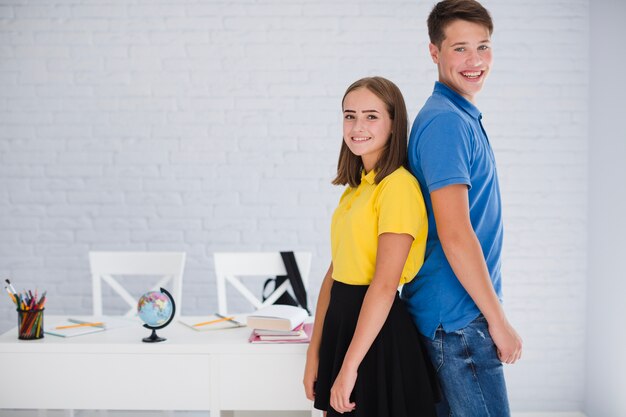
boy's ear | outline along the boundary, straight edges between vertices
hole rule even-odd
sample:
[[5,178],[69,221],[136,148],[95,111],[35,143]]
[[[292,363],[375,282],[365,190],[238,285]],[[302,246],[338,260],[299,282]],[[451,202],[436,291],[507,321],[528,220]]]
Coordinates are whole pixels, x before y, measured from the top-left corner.
[[438,64],[438,61],[439,49],[435,44],[431,43],[429,45],[429,49],[430,55],[432,59],[435,64]]

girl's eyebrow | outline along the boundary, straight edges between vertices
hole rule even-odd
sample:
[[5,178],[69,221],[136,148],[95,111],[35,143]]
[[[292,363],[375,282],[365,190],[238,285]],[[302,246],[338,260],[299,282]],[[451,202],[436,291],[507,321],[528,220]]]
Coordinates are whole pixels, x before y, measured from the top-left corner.
[[[380,113],[376,110],[373,109],[369,110],[364,110],[360,112],[364,113]],[[345,109],[344,112],[344,113],[348,112],[349,113],[356,113],[356,111],[354,110]]]

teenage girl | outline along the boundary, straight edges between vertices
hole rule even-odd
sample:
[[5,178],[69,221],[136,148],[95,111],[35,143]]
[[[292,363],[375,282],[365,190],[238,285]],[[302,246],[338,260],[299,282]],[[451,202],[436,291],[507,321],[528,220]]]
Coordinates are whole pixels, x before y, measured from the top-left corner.
[[398,294],[398,286],[411,281],[423,263],[427,233],[427,217],[419,184],[406,168],[408,123],[405,102],[397,86],[382,77],[369,77],[357,81],[348,88],[342,100],[343,122],[343,140],[334,185],[348,185],[332,217],[331,232],[332,261],[322,283],[317,305],[313,334],[308,350],[303,383],[307,398],[314,401],[315,408],[327,411],[327,416],[348,415],[374,417],[435,417],[432,370],[422,351],[417,330]]

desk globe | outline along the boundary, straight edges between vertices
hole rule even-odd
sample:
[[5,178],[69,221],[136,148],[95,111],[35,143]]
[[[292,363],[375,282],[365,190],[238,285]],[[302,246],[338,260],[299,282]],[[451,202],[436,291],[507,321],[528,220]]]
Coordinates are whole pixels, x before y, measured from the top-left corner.
[[140,319],[145,323],[144,327],[152,330],[151,336],[141,339],[145,342],[150,343],[165,341],[167,339],[157,336],[156,330],[161,329],[170,324],[174,317],[176,308],[172,295],[166,290],[161,287],[159,291],[151,291],[144,294],[139,299],[137,308]]

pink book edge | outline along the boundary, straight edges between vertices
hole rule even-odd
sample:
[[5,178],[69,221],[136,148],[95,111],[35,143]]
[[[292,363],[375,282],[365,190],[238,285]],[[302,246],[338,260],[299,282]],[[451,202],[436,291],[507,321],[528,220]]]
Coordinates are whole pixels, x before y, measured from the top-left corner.
[[265,340],[260,340],[260,337],[252,332],[248,340],[251,343],[256,343],[260,344],[265,343],[309,343],[311,339],[312,331],[313,327],[313,323],[303,323],[303,329],[307,335],[307,339],[293,339],[273,340],[269,341]]

